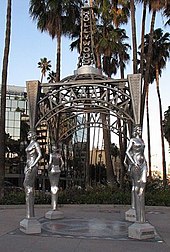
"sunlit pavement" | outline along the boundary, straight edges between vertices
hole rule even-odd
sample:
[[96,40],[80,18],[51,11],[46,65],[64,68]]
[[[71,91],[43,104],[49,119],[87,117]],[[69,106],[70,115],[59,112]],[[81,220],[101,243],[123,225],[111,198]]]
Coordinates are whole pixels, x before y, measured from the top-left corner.
[[170,208],[166,207],[146,207],[146,218],[149,223],[154,226],[156,230],[156,234],[154,239],[144,240],[135,240],[128,237],[128,226],[133,224],[124,220],[125,213],[129,208],[129,206],[113,205],[65,205],[59,206],[59,210],[64,213],[64,219],[58,220],[49,220],[44,218],[45,214],[50,208],[50,206],[39,205],[35,207],[35,211],[36,217],[41,224],[42,231],[41,234],[33,235],[29,235],[21,232],[19,228],[19,223],[25,216],[25,206],[21,205],[22,206],[0,206],[0,252],[14,252],[49,251],[51,252],[55,251],[70,252],[99,251],[97,252],[135,251],[139,252],[143,251],[148,252],[153,251],[155,252],[170,251]]

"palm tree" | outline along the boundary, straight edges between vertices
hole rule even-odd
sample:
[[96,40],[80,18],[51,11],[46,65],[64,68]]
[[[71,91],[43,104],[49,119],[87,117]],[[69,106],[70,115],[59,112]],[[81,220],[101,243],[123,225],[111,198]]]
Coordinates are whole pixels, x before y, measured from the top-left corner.
[[125,39],[126,41],[129,37],[126,35],[126,31],[123,29],[119,29],[117,44],[117,46],[116,50],[117,50],[116,54],[118,58],[118,62],[120,69],[120,76],[123,80],[124,76],[124,71],[126,67],[126,64],[129,62],[130,58],[129,51],[131,48],[131,46],[127,43],[125,43]]
[[[141,123],[142,124],[143,124],[143,120],[144,106],[146,104],[147,125],[147,136],[148,154],[148,161],[149,177],[151,180],[151,152],[150,135],[150,125],[149,108],[149,99],[148,101],[149,95],[149,86],[147,83],[146,78],[145,80],[145,86],[144,90],[145,94],[143,95],[142,104],[141,119],[140,117]],[[138,47],[141,49],[140,52],[140,67],[139,71],[144,77],[144,43],[145,29],[146,15],[147,5],[149,1],[147,0],[142,0],[139,2],[143,2],[143,9],[142,22],[141,39],[141,45]],[[153,37],[150,37],[150,47],[151,45],[151,38]],[[148,69],[149,71],[149,68]]]
[[55,83],[56,75],[57,74],[53,71],[50,71],[48,76],[47,79],[49,83]]
[[[118,37],[117,45],[117,49],[116,56],[118,58],[118,62],[120,70],[120,75],[123,80],[124,76],[124,71],[126,67],[126,63],[130,60],[130,57],[128,53],[128,50],[131,48],[129,44],[125,43],[125,41],[128,37],[126,34],[125,30],[121,29],[119,30],[121,31]],[[120,176],[120,187],[123,188],[124,186],[124,181],[126,170],[125,165],[124,167],[125,152],[127,148],[127,137],[126,139],[127,133],[127,123],[119,118],[117,118],[118,127],[121,129],[122,128],[121,125],[123,126],[123,135],[121,132],[119,135],[119,146],[121,151],[120,152],[121,167]]]
[[38,68],[42,69],[41,70],[41,84],[43,80],[43,76],[44,78],[46,76],[46,72],[49,71],[50,71],[51,67],[51,63],[50,65],[51,61],[50,60],[48,61],[46,57],[43,58],[41,58],[39,63],[38,61]]
[[[126,63],[130,60],[130,57],[128,51],[131,48],[129,44],[124,41],[129,38],[126,34],[125,30],[121,29],[119,30],[121,31],[119,34],[117,43],[117,47],[116,58],[118,59],[118,63],[120,70],[120,75],[123,80],[124,76],[124,71],[126,67]],[[112,1],[112,3],[113,23],[117,30],[122,24],[123,24],[127,23],[130,16],[130,1],[118,0],[116,1]],[[127,148],[127,137],[126,139],[127,133],[127,126],[126,122],[125,122],[119,118],[117,118],[118,127],[122,129],[121,124],[123,127],[123,135],[121,132],[119,135],[120,156],[121,163],[120,180],[120,187],[123,188],[124,186],[124,181],[126,170],[125,166],[124,165],[125,152]]]
[[[141,45],[138,47],[141,49],[140,52],[140,67],[139,71],[142,75],[143,77],[144,67],[144,41],[145,31],[146,13],[148,0],[142,0],[139,2],[143,2],[143,12],[142,19],[141,40]],[[149,178],[151,178],[151,152],[150,135],[150,125],[149,108],[149,99],[148,101],[149,95],[149,85],[147,85],[146,88],[146,106],[147,124],[147,136],[148,154],[148,164],[149,174]],[[143,115],[141,118],[141,125],[143,122]]]
[[131,20],[132,35],[133,55],[133,73],[136,74],[137,72],[137,46],[136,31],[136,26],[135,11],[135,7],[134,0],[131,0],[130,3]]
[[144,40],[145,30],[146,14],[147,4],[147,0],[142,0],[143,4],[143,12],[142,17],[142,21],[141,25],[142,23],[141,36],[141,45],[140,60],[140,72],[142,75],[143,77],[143,65],[144,59],[143,61],[144,49]]
[[[159,28],[154,31],[153,36],[152,45],[153,43],[152,53],[151,66],[149,75],[150,73],[151,75],[151,69],[153,69],[152,75],[152,79],[150,79],[150,82],[152,82],[154,78],[156,81],[156,86],[159,104],[160,120],[161,141],[162,143],[162,161],[163,177],[163,182],[165,187],[166,183],[166,170],[165,151],[163,133],[163,127],[162,120],[163,122],[162,115],[162,103],[160,94],[159,79],[160,74],[161,76],[162,71],[166,66],[167,61],[170,57],[170,34],[168,33],[163,34],[163,30]],[[149,35],[145,35],[145,56],[148,52],[149,48]]]
[[[112,56],[111,49],[115,44],[113,42],[113,35],[114,31],[112,26],[108,23],[111,22],[111,18],[109,17],[109,13],[106,11],[107,9],[106,7],[109,6],[109,1],[105,1],[105,6],[106,9],[101,14],[100,10],[102,4],[101,1],[95,1],[99,3],[98,7],[100,7],[100,8],[96,8],[94,9],[98,11],[98,15],[102,16],[102,22],[105,22],[105,25],[101,24],[96,25],[95,28],[95,33],[94,38],[95,50],[97,61],[97,66],[100,70],[101,68],[101,55],[103,55],[103,66],[104,70],[110,78],[113,72],[114,74],[117,70],[113,64],[113,63],[116,64],[116,58],[115,60]],[[106,156],[107,173],[107,177],[109,184],[113,185],[115,181],[112,164],[110,152],[110,143],[109,145],[110,139],[109,128],[106,124],[106,116],[107,115],[103,114],[101,116],[103,124],[103,130],[104,144]],[[71,49],[75,48],[79,48],[78,43],[79,45],[79,39],[78,39],[71,44]],[[81,33],[77,31],[79,30],[75,30],[74,37],[76,37]],[[105,14],[106,14],[109,21],[107,20],[106,19]],[[86,174],[87,178],[88,181],[88,174]],[[77,26],[78,29],[81,26]],[[96,43],[97,40],[100,43]],[[102,89],[101,92],[102,94]]]
[[7,10],[6,23],[6,27],[5,44],[3,61],[2,76],[1,94],[0,119],[0,165],[0,199],[2,199],[4,195],[4,185],[5,165],[5,121],[6,101],[6,93],[7,83],[8,63],[10,47],[11,24],[11,8],[12,4],[11,0],[8,0],[7,3]]
[[[107,77],[111,77],[112,74],[117,72],[117,66],[118,62],[116,58],[114,57],[113,56],[113,51],[115,47],[116,43],[115,43],[117,35],[112,24],[112,17],[109,13],[110,7],[110,2],[108,1],[96,1],[97,7],[98,12],[97,13],[99,17],[98,22],[96,26],[95,41],[95,50],[97,61],[97,66],[100,70],[101,66],[101,56],[103,56],[103,68],[104,72],[109,76]],[[107,178],[108,183],[112,186],[115,184],[115,179],[112,161],[111,159],[110,146],[111,142],[110,137],[109,126],[110,116],[105,114],[101,113],[101,116],[103,128],[104,150],[105,148]],[[101,87],[101,95],[103,91]]]
[[118,67],[119,67],[118,62],[119,61],[115,58],[111,56],[103,56],[103,70],[106,75],[110,78],[111,78],[112,74],[116,75]]
[[168,109],[164,112],[164,116],[163,125],[164,136],[167,141],[169,145],[169,150],[170,148],[170,106],[168,106]]
[[126,0],[116,0],[118,1],[112,0],[111,3],[112,1],[111,13],[113,17],[113,23],[115,27],[115,28],[119,28],[122,24],[127,24],[128,22],[128,20],[130,16],[130,2]]
[[166,25],[170,25],[170,5],[169,1],[167,1],[165,6],[164,9],[163,15],[168,18],[168,19],[165,24]]
[[144,74],[144,40],[145,28],[146,14],[146,10],[147,6],[149,6],[149,10],[152,11],[152,15],[150,28],[149,43],[149,48],[147,54],[147,64],[145,61],[146,66],[151,66],[152,50],[152,44],[154,27],[156,16],[156,12],[163,8],[164,4],[165,1],[145,0],[141,0],[138,2],[143,2],[143,12],[142,23],[141,40],[141,44],[140,49],[141,47],[140,56],[140,72],[143,76],[144,75],[144,84],[142,96],[141,116],[141,124],[143,124],[143,119],[145,103],[146,102],[147,125],[148,155],[149,177],[150,179],[151,177],[151,153],[150,134],[150,128],[149,109],[148,99],[149,95],[149,81],[150,77],[149,74],[151,71],[150,67],[145,68],[146,69],[145,74]]
[[163,177],[164,187],[166,184],[166,167],[165,154],[165,150],[163,134],[162,115],[162,105],[160,93],[159,82],[159,75],[161,75],[161,71],[164,67],[165,69],[167,59],[170,58],[170,35],[169,33],[165,33],[163,36],[163,31],[160,29],[158,29],[154,32],[156,33],[155,40],[155,45],[153,53],[153,57],[155,61],[156,80],[156,86],[159,104],[160,116],[160,127],[161,133],[162,151],[162,161],[163,173]]
[[[95,2],[97,6],[98,22],[96,26],[96,32],[94,37],[95,39],[95,49],[97,66],[99,69],[103,68],[103,70],[108,77],[112,77],[112,74],[116,74],[120,65],[121,78],[124,78],[125,63],[128,62],[129,58],[128,50],[130,47],[127,43],[123,42],[128,38],[124,30],[117,27],[122,23],[127,23],[129,14],[129,3],[126,1],[101,1],[99,0]],[[109,163],[109,152],[107,149],[109,141],[109,135],[108,130],[105,125],[103,129],[104,143],[105,145],[106,154],[108,154],[106,158],[107,165],[107,174],[108,180],[113,181],[111,169]],[[123,161],[123,153],[125,149],[123,146],[127,144],[121,138],[120,140],[121,154],[121,158]],[[106,115],[101,115],[103,126],[106,121]],[[103,60],[101,63],[101,55]],[[123,136],[120,133],[120,138]],[[121,4],[122,8],[119,8]]]
[[80,12],[80,8],[82,4],[82,0],[69,0],[71,1],[66,0],[62,1],[50,0],[41,0],[43,1],[35,0],[30,0],[30,6],[29,10],[30,14],[33,19],[33,20],[37,20],[37,28],[42,32],[46,31],[46,33],[47,31],[52,38],[52,39],[57,38],[57,49],[56,76],[56,82],[60,81],[60,75],[61,43],[61,36],[71,34],[75,24],[77,23],[77,19],[79,19]]
[[[117,30],[123,24],[127,24],[128,20],[130,16],[130,2],[125,0],[119,0],[115,1],[113,0],[112,3],[112,7],[111,12],[113,15],[113,24]],[[124,42],[128,37],[126,34],[125,30],[122,29],[122,31],[119,36],[119,38],[117,44],[118,45],[116,54],[116,58],[118,58],[118,63],[120,70],[120,75],[123,80],[124,77],[124,72],[126,65],[126,64],[130,59],[130,55],[129,57],[128,50],[131,48],[130,45]],[[125,152],[127,148],[127,137],[126,139],[127,133],[127,124],[119,118],[117,118],[118,127],[121,128],[121,124],[123,127],[123,134],[121,133],[120,132],[119,137],[120,155],[121,164],[120,179],[120,187],[123,188],[124,186],[124,181],[126,170],[125,166],[124,165]]]
[[[152,53],[153,45],[152,40],[153,42],[153,36],[155,23],[156,17],[156,13],[161,10],[165,7],[166,0],[165,1],[147,0],[147,4],[149,5],[149,9],[152,13],[150,28],[148,49],[147,56],[147,66],[149,66],[151,65]],[[147,67],[145,72],[144,79],[144,83],[142,96],[142,100],[141,117],[141,122],[143,121],[144,109],[145,105],[145,101],[146,93],[148,89],[148,81],[150,77],[149,76],[149,71],[150,71],[149,67]]]
[[[115,75],[117,72],[118,66],[118,58],[116,57],[116,53],[118,49],[118,42],[120,30],[118,29],[114,29],[113,26],[109,25],[110,26],[103,26],[102,29],[102,34],[103,34],[97,44],[97,47],[100,55],[103,55],[103,71],[110,77],[111,77],[113,73]],[[100,27],[101,29],[101,26]]]

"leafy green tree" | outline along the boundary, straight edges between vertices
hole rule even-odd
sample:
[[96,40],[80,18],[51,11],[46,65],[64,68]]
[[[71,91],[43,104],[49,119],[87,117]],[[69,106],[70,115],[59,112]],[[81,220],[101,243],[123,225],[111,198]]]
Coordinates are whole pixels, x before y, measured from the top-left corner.
[[42,69],[41,70],[41,84],[43,80],[43,76],[44,78],[46,76],[46,72],[49,71],[50,71],[51,67],[51,63],[50,65],[51,61],[49,59],[48,61],[46,57],[43,58],[41,58],[39,63],[38,61],[38,68]]
[[0,199],[2,199],[4,195],[4,185],[5,167],[5,121],[6,101],[6,94],[7,82],[8,66],[9,54],[10,48],[11,28],[11,10],[12,4],[11,0],[8,0],[7,3],[7,8],[6,23],[6,27],[5,44],[3,61],[2,76],[1,95],[0,114]]

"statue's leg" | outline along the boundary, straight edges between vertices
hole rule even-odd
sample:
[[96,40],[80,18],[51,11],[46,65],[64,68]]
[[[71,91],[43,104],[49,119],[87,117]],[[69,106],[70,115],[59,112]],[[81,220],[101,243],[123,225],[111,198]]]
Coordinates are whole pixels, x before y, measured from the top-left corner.
[[35,216],[34,211],[34,195],[33,188],[29,186],[27,186],[25,187],[26,201],[26,218],[30,218]]
[[50,173],[49,176],[51,187],[51,202],[52,208],[53,210],[57,210],[58,200],[58,189],[59,191],[58,185],[60,174],[60,172],[56,172],[58,173]]
[[53,211],[57,210],[58,200],[58,192],[57,194],[58,188],[54,188],[56,189],[52,188],[51,191],[51,202],[52,210],[55,210]]
[[25,176],[24,184],[26,200],[26,218],[30,218],[35,216],[34,211],[34,185],[36,173],[36,169],[33,169],[31,172],[27,172]]
[[132,209],[135,209],[135,187],[134,180],[132,177],[132,183],[131,196],[131,205]]
[[136,182],[135,183],[135,202],[136,216],[136,220],[137,222],[144,223],[145,221],[145,209],[144,196],[144,192],[145,184],[138,181]]
[[139,196],[138,194],[140,205],[140,216],[139,218],[141,223],[144,223],[146,221],[145,218],[145,183],[141,182],[140,185]]
[[139,219],[141,223],[144,223],[146,221],[145,216],[145,189],[147,178],[147,173],[145,165],[142,170],[142,172],[140,180],[139,184],[140,183],[138,195],[140,204],[140,212]]

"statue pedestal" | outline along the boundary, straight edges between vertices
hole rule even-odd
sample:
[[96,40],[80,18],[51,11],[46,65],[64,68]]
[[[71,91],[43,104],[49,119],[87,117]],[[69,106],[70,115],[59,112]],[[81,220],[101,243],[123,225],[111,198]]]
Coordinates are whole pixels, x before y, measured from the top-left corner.
[[151,224],[147,223],[139,223],[137,222],[135,223],[130,226],[129,225],[128,232],[128,237],[135,239],[143,240],[146,239],[150,239],[155,237],[155,229]]
[[23,219],[20,223],[20,230],[23,232],[27,234],[36,234],[41,233],[41,225],[37,219],[35,218],[27,218]]
[[63,219],[64,217],[64,216],[63,212],[56,210],[52,210],[48,211],[45,215],[45,218],[53,220],[51,219]]
[[125,212],[125,219],[126,221],[135,222],[136,220],[136,213],[135,209],[131,208],[129,210]]

